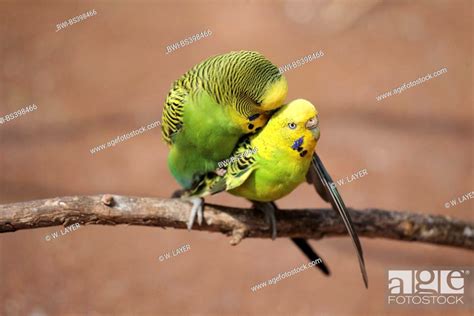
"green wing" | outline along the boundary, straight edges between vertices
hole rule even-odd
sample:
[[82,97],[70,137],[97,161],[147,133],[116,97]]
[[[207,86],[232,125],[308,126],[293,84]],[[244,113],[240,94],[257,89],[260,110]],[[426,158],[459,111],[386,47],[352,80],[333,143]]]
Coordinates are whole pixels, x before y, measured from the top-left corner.
[[226,172],[224,175],[220,176],[214,172],[209,172],[191,189],[187,192],[189,196],[198,196],[202,197],[233,189],[243,184],[258,166],[256,157],[254,153],[256,149],[251,146],[250,140],[247,136],[238,144],[231,157],[225,161],[221,162],[224,166],[220,169]]

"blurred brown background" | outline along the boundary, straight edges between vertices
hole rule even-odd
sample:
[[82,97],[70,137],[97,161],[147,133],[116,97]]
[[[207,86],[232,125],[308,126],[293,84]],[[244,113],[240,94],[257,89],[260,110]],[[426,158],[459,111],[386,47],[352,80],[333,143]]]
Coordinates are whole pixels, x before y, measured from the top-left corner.
[[[375,207],[446,215],[473,221],[473,199],[447,209],[443,204],[473,190],[472,1],[294,1],[0,1],[0,117],[34,103],[39,109],[0,126],[0,204],[59,196],[110,193],[128,195],[168,197],[178,187],[166,167],[167,149],[157,128],[92,155],[90,149],[161,118],[162,104],[172,81],[206,57],[235,50],[257,50],[280,66],[322,49],[324,57],[286,73],[289,84],[289,100],[300,97],[313,101],[320,113],[323,134],[317,149],[335,180],[366,168],[369,175],[339,188],[348,206],[359,208]],[[330,238],[313,242],[334,273],[329,279],[310,269],[253,293],[250,287],[308,261],[288,240],[244,240],[238,247],[229,246],[229,238],[219,234],[158,228],[87,226],[47,243],[45,236],[62,228],[54,227],[9,233],[0,235],[0,315],[440,315],[446,312],[431,306],[423,309],[387,307],[385,300],[389,267],[474,266],[472,251],[414,243],[362,238],[370,280],[370,290],[364,289],[350,238]],[[321,207],[325,205],[306,183],[278,203],[283,207]],[[379,102],[374,97],[446,66],[448,73]],[[208,29],[213,35],[166,55],[166,46]],[[55,25],[94,8],[98,14],[58,32]],[[206,201],[241,207],[248,203],[224,193]],[[192,246],[190,251],[161,263],[157,257],[185,244]],[[468,315],[467,308],[453,308],[449,314]]]

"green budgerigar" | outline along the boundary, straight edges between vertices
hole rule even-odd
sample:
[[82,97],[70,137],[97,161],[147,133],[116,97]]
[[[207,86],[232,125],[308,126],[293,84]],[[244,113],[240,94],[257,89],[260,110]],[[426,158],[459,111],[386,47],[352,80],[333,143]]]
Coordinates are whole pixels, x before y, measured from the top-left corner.
[[[162,136],[170,148],[168,159],[168,165],[171,172],[183,189],[190,189],[209,172],[221,173],[222,169],[218,167],[218,163],[230,156],[239,140],[243,135],[255,132],[265,124],[270,116],[269,112],[278,108],[283,104],[287,94],[287,83],[285,77],[281,75],[277,67],[259,53],[248,51],[238,51],[212,57],[198,64],[174,82],[165,102],[162,118]],[[190,199],[194,206],[188,224],[188,228],[192,226],[195,216],[201,221],[202,217],[202,199]]]

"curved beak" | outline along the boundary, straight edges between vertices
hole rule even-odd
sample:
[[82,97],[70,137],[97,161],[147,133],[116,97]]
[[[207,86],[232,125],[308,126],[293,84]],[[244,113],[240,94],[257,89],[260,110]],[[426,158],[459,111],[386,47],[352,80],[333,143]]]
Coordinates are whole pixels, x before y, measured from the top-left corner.
[[313,117],[314,118],[309,119],[305,125],[306,128],[311,131],[315,140],[319,140],[320,136],[319,121],[317,116]]

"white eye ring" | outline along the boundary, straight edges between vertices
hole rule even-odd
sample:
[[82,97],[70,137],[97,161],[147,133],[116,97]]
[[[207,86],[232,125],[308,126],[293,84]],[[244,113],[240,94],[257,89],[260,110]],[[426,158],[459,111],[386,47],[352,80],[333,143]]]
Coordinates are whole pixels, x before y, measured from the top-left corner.
[[295,129],[296,128],[296,124],[292,122],[290,123],[288,123],[288,127],[291,129]]

